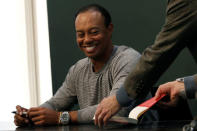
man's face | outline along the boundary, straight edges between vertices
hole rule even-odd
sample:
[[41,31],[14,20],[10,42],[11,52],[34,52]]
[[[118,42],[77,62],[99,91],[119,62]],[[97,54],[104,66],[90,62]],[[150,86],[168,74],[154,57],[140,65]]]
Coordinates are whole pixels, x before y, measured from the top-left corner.
[[96,59],[95,60],[106,56],[106,53],[108,53],[108,49],[112,46],[111,41],[111,36],[113,28],[113,25],[111,24],[107,27],[105,26],[104,21],[104,16],[102,16],[100,12],[94,11],[85,11],[87,12],[80,13],[76,18],[75,24],[76,32],[76,37],[79,48],[84,52],[86,56],[92,59]]

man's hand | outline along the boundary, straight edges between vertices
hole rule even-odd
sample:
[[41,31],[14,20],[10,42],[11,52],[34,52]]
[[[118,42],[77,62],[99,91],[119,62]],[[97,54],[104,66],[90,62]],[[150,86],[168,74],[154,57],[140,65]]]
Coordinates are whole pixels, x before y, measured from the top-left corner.
[[119,111],[121,107],[118,102],[115,95],[114,96],[110,96],[106,98],[104,98],[98,106],[95,114],[95,125],[98,125],[100,128],[103,123],[104,123],[105,126],[107,122],[111,117],[113,115]]
[[28,111],[29,118],[31,119],[35,126],[36,125],[54,125],[59,123],[59,112],[57,112],[53,110],[47,108],[39,107],[33,107],[35,108],[30,108]]
[[160,105],[168,107],[173,107],[177,105],[180,94],[185,91],[184,83],[176,81],[171,81],[173,82],[170,82],[160,85],[155,95],[156,99],[162,94],[166,94],[170,96],[170,101],[168,102],[160,102]]
[[27,112],[28,110],[27,109],[22,107],[18,105],[16,106],[17,114],[15,114],[14,118],[14,122],[16,126],[25,126],[29,124],[29,119],[26,117],[22,117],[22,112]]

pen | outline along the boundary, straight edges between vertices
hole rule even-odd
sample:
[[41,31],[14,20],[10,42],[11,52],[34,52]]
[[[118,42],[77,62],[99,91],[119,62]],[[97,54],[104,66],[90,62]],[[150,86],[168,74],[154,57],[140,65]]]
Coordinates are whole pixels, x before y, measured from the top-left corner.
[[[25,111],[23,111],[21,116],[24,118],[29,120],[29,125],[34,125],[33,121],[29,118],[27,112]],[[21,115],[16,111],[12,111],[12,113],[17,114]]]
[[[27,112],[22,112],[22,116],[21,114],[22,117],[27,117]],[[17,114],[21,115],[16,111],[12,111],[12,113]]]

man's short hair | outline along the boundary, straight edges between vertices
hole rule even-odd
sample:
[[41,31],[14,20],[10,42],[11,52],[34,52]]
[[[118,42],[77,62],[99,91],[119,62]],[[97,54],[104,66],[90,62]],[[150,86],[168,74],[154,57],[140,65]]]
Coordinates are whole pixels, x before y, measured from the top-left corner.
[[105,21],[105,26],[108,27],[112,20],[111,21],[111,17],[108,11],[103,7],[97,4],[92,4],[84,6],[77,11],[75,15],[75,21],[76,19],[76,18],[79,14],[84,12],[89,11],[91,10],[100,12],[102,15],[103,17],[104,15]]

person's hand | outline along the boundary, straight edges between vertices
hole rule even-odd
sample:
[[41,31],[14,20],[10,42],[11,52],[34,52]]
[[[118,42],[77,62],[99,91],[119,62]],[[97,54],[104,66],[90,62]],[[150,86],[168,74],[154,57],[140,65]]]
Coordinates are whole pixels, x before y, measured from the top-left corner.
[[111,117],[113,115],[119,111],[121,107],[118,102],[115,95],[114,96],[110,96],[106,98],[104,98],[98,106],[95,114],[95,125],[98,125],[100,128],[102,124],[106,125],[107,122]]
[[176,81],[171,81],[173,82],[168,82],[164,84],[160,85],[155,95],[156,99],[162,94],[166,94],[170,96],[170,101],[168,102],[159,102],[160,106],[173,107],[177,105],[179,98],[180,94],[185,91],[184,83]]
[[32,107],[34,108],[30,108],[28,111],[29,118],[31,119],[35,126],[36,125],[54,125],[59,123],[59,112],[46,108],[42,107]]
[[25,108],[22,107],[18,105],[16,106],[17,114],[15,114],[14,118],[14,122],[16,126],[25,126],[29,124],[29,120],[27,116],[26,117],[22,117],[22,112],[26,112],[29,111]]

